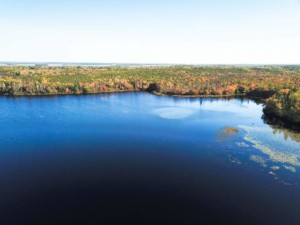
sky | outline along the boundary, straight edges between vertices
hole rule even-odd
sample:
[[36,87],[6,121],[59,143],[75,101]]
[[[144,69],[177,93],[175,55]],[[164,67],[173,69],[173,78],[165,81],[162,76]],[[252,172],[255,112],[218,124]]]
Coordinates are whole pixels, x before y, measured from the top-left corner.
[[45,62],[80,62],[115,63],[163,63],[186,64],[300,64],[300,0],[134,0],[11,0],[0,0],[0,61]]

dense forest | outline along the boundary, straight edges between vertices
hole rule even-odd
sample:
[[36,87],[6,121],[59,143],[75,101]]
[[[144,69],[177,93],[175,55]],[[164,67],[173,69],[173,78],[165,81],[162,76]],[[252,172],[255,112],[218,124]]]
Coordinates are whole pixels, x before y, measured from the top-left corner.
[[46,95],[99,93],[125,91],[147,91],[155,94],[164,95],[189,96],[245,96],[266,99],[264,110],[265,114],[271,115],[282,118],[287,121],[300,124],[300,66],[199,66],[169,66],[135,67],[78,67],[74,66],[60,67],[32,66],[2,66],[0,69],[0,95]]
[[284,119],[288,122],[293,123],[300,125],[300,91],[292,91],[288,89],[283,89],[275,94],[275,95],[267,99],[265,103],[264,112],[267,115],[273,116]]

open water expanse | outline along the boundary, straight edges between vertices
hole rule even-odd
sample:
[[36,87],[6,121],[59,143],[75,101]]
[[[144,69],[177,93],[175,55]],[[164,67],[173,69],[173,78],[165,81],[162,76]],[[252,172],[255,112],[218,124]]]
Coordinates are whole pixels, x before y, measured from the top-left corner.
[[191,225],[196,224],[287,225],[300,225],[300,134],[272,125],[268,125],[262,117],[262,105],[251,100],[199,98],[184,98],[162,97],[144,93],[122,93],[81,96],[34,97],[0,97],[0,225],[72,225],[103,224],[180,224]]

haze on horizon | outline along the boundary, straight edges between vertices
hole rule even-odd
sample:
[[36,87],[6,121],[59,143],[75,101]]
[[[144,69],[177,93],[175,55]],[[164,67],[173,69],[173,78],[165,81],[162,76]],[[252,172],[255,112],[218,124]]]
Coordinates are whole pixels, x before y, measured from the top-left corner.
[[87,0],[83,1],[75,0],[47,0],[43,1],[33,0],[0,0],[0,61],[45,62],[82,62],[123,63],[163,63],[196,64],[300,64],[300,0],[225,0],[221,1],[213,0],[167,0],[163,1],[155,0],[149,1],[127,0]]

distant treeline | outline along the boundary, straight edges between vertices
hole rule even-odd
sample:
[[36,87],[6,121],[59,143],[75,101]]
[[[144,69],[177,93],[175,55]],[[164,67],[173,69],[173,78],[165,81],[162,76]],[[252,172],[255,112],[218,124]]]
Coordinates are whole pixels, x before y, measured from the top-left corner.
[[279,117],[295,123],[300,123],[300,101],[299,97],[300,85],[300,66],[257,66],[253,67],[223,66],[188,66],[142,67],[53,67],[31,66],[26,67],[16,66],[9,66],[5,67],[0,67],[0,94],[5,95],[44,95],[77,94],[99,93],[123,91],[147,91],[157,94],[187,96],[242,96],[255,97],[267,99],[265,106],[265,113]]

